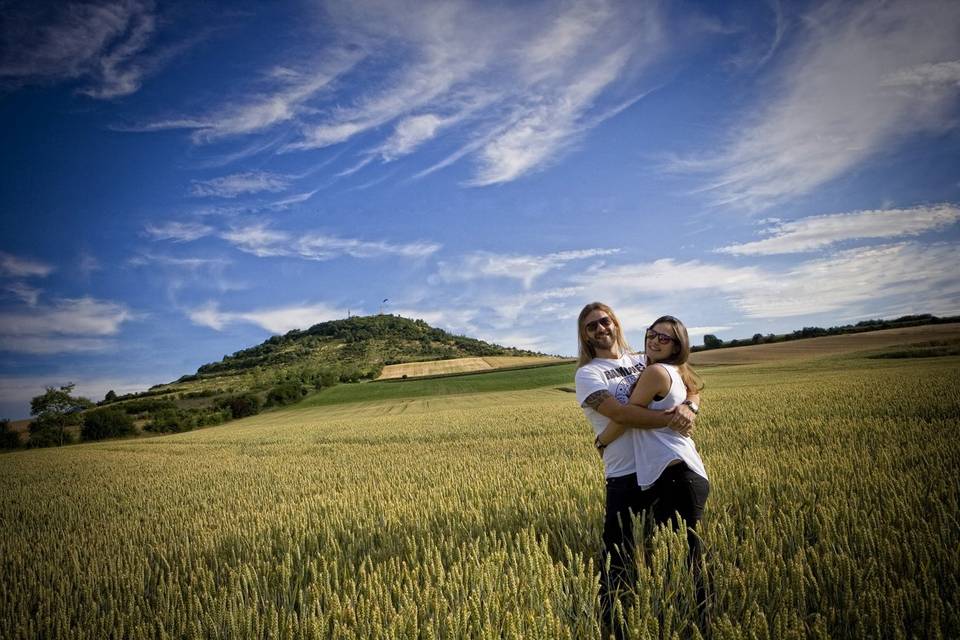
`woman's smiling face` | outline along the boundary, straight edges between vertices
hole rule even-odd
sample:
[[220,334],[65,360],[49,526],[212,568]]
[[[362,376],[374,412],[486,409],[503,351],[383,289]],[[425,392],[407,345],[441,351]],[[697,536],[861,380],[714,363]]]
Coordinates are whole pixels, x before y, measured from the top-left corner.
[[669,358],[679,351],[680,347],[679,342],[674,327],[667,323],[657,323],[647,330],[645,338],[645,353],[649,363],[659,362]]

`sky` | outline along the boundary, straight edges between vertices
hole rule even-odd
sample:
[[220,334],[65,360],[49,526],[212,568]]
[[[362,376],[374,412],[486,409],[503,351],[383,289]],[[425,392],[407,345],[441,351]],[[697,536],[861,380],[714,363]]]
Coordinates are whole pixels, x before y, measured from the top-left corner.
[[576,352],[576,316],[584,304],[598,299],[612,305],[636,345],[648,323],[666,313],[684,320],[696,344],[709,332],[725,340],[916,313],[960,314],[960,3],[949,1],[830,2],[484,1],[381,0],[197,3],[104,0],[97,2],[3,2],[0,53],[0,416],[22,419],[45,386],[71,382],[93,400],[168,382],[272,335],[350,315],[391,312],[499,344],[570,356]]

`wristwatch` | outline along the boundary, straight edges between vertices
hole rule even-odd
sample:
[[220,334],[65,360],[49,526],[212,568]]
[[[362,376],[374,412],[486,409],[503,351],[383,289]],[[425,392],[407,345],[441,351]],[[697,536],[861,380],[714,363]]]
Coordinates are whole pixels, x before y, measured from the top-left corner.
[[599,435],[597,435],[594,442],[594,445],[597,450],[602,452],[608,445],[601,442],[599,438]]
[[692,412],[696,415],[699,413],[699,405],[691,400],[686,400],[681,404],[689,406]]

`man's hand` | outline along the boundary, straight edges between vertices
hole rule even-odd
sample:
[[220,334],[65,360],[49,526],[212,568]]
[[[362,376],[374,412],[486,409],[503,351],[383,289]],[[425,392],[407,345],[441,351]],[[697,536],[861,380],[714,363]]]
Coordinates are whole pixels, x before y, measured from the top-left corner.
[[690,437],[694,429],[696,416],[688,406],[684,405],[681,405],[669,410],[665,413],[672,415],[668,427],[680,434],[686,437]]

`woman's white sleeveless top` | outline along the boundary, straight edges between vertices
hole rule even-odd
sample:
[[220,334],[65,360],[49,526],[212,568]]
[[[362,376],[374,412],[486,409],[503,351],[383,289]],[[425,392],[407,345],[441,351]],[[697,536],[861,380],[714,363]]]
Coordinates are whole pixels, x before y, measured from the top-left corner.
[[[708,478],[705,469],[692,438],[683,436],[668,427],[656,429],[635,429],[634,447],[636,460],[638,484],[644,489],[648,489],[660,476],[672,460],[683,460],[692,471],[703,477]],[[664,398],[650,403],[647,408],[661,411],[673,408],[679,405],[686,399],[687,393],[685,385],[676,366],[667,364],[660,364],[669,374],[671,381],[670,389]]]

